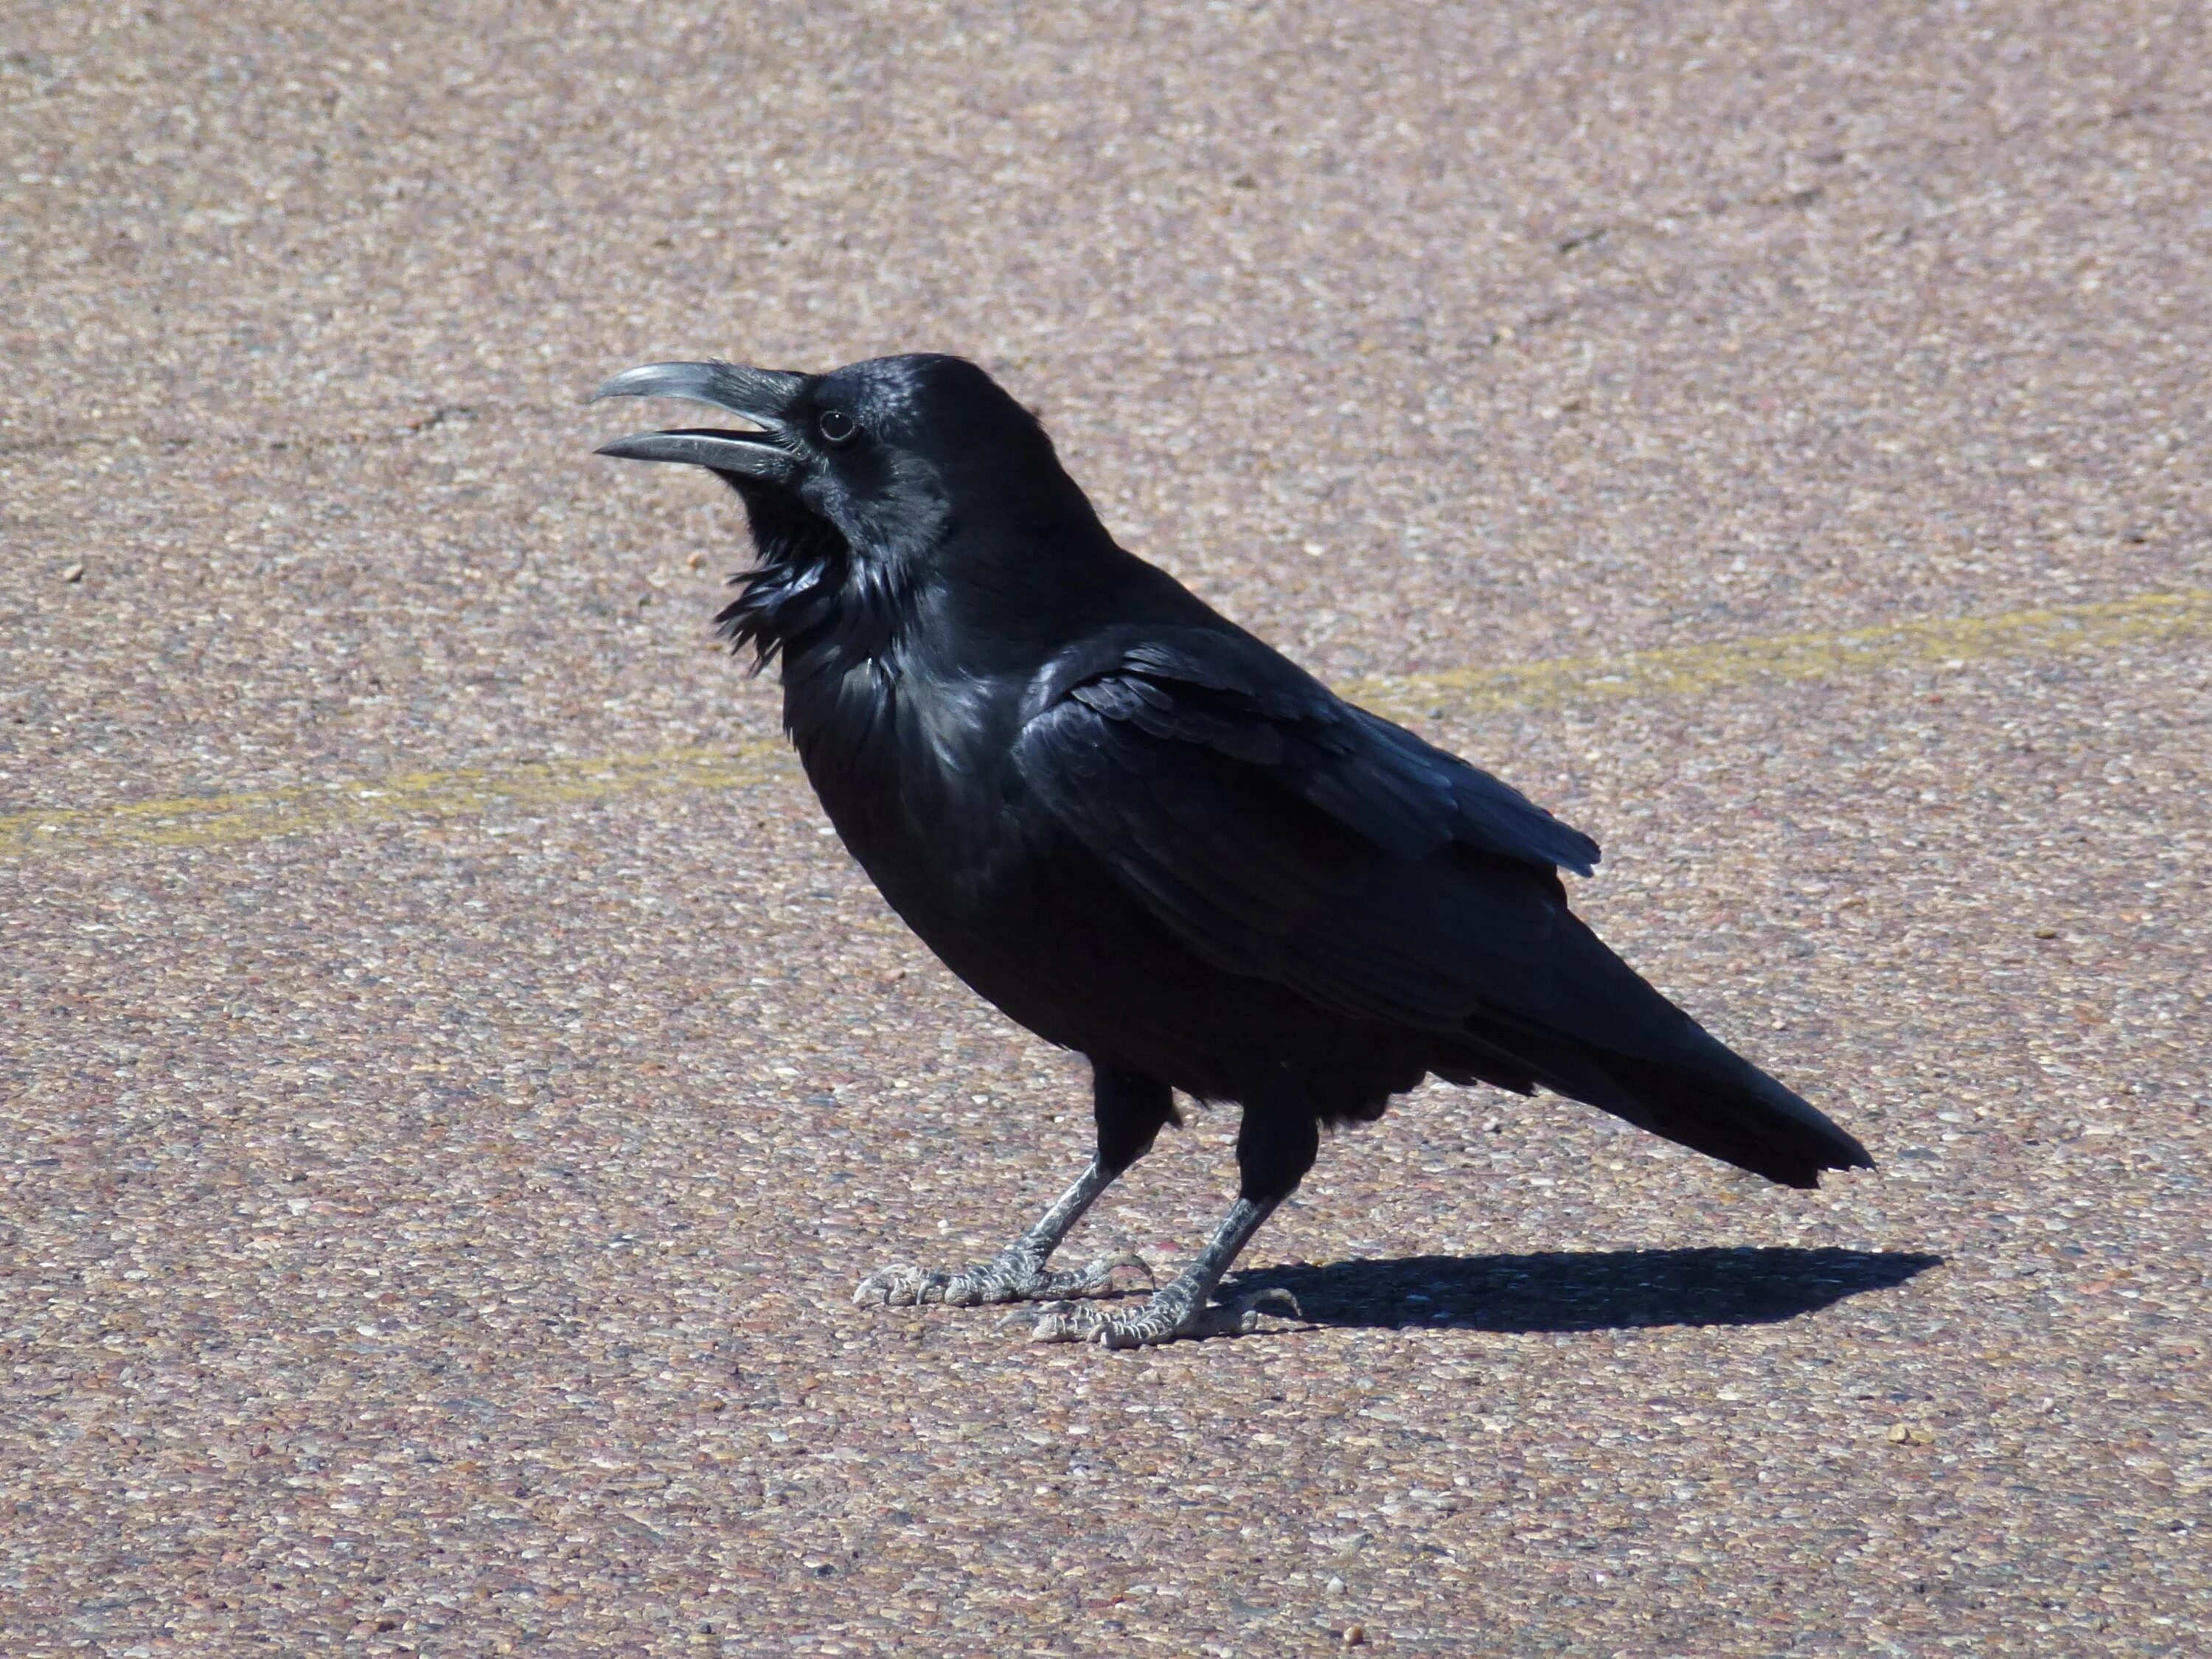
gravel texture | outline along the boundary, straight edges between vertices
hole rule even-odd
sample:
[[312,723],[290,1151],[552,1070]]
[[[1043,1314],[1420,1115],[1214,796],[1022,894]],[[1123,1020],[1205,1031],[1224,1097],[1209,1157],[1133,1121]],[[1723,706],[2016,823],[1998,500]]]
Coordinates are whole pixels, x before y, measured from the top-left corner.
[[[2197,1655],[2212,1647],[2207,1164],[2212,438],[2212,27],[2197,5],[1170,8],[15,5],[0,21],[0,290],[9,382],[0,430],[0,1653],[18,1656],[1314,1653],[1647,1656]],[[982,1310],[855,1309],[852,1284],[885,1261],[980,1260],[1075,1174],[1088,1148],[1080,1069],[974,1002],[888,915],[773,750],[775,696],[708,647],[720,578],[744,558],[737,515],[708,480],[589,458],[632,415],[578,404],[607,372],[679,355],[811,366],[917,347],[976,355],[1039,408],[1123,538],[1333,679],[1388,681],[1405,713],[1600,836],[1609,855],[1579,903],[1656,981],[1864,1137],[1884,1167],[1806,1195],[1771,1189],[1565,1103],[1437,1089],[1344,1136],[1254,1246],[1238,1288],[1292,1290],[1305,1325],[1127,1356],[1024,1345]],[[1186,1255],[1230,1194],[1230,1115],[1206,1113],[1107,1198],[1068,1249]],[[1786,637],[1898,630],[1917,644],[1794,670]],[[1487,668],[1568,659],[1518,690]]]

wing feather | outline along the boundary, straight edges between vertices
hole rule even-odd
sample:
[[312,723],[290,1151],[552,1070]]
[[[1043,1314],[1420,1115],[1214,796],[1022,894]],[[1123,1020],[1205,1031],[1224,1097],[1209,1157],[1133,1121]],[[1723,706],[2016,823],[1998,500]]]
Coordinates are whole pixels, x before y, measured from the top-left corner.
[[1483,1006],[1535,1009],[1552,999],[1539,964],[1553,958],[1565,907],[1554,866],[1588,870],[1596,846],[1504,784],[1389,722],[1347,704],[1245,635],[1186,630],[1129,644],[1047,700],[1020,731],[1015,757],[1018,772],[1059,819],[1164,924],[1206,961],[1228,971],[1275,979],[1324,1006],[1358,1017],[1451,1030]]

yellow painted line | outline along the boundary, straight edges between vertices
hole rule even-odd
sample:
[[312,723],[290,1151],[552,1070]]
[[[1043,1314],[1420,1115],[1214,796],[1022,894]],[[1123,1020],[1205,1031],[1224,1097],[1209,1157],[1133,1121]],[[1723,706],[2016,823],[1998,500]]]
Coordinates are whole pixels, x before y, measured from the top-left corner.
[[679,748],[636,755],[429,771],[222,795],[186,797],[87,810],[35,811],[0,816],[0,857],[23,857],[85,844],[198,848],[316,831],[343,824],[395,819],[433,820],[478,816],[495,807],[524,810],[629,795],[734,787],[757,782],[788,762],[783,744],[763,742],[727,748]]
[[1994,616],[1917,619],[1837,634],[1806,634],[1665,648],[1613,657],[1559,658],[1525,664],[1367,681],[1344,689],[1344,693],[1384,712],[1480,713],[1627,699],[1650,700],[1686,697],[1766,680],[1790,681],[1842,678],[1903,667],[2108,651],[2212,632],[2212,591],[2183,590],[2105,602],[2025,610]]
[[[1919,619],[1837,634],[1808,634],[1672,647],[1612,657],[1579,657],[1361,682],[1342,689],[1368,706],[1398,715],[1471,714],[1616,700],[1682,698],[1762,682],[1843,678],[1904,667],[2118,650],[2212,633],[2212,591],[2185,590],[2098,603],[2025,610],[1995,616]],[[781,743],[762,742],[730,748],[675,748],[647,754],[431,771],[224,795],[190,797],[82,810],[27,811],[0,816],[0,857],[25,858],[83,845],[205,848],[379,821],[450,819],[629,796],[747,787],[790,769],[790,756]]]

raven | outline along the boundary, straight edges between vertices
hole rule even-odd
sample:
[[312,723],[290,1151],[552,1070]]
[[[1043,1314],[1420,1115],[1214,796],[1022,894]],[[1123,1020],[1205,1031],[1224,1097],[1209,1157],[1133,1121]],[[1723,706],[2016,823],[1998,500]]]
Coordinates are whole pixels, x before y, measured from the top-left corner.
[[[718,621],[759,669],[781,656],[785,726],[833,826],[890,905],[965,983],[1041,1038],[1088,1057],[1094,1073],[1096,1156],[1044,1216],[991,1261],[957,1273],[901,1267],[869,1276],[855,1298],[894,1304],[1046,1301],[1032,1334],[1125,1347],[1255,1328],[1261,1297],[1218,1307],[1212,1293],[1245,1243],[1315,1163],[1320,1127],[1372,1120],[1427,1076],[1531,1093],[1540,1085],[1778,1182],[1811,1188],[1823,1168],[1872,1167],[1860,1144],[1791,1091],[1725,1047],[1638,975],[1570,911],[1559,870],[1590,874],[1599,848],[1507,785],[1333,692],[1112,538],[1036,419],[976,365],[952,356],[908,354],[811,375],[710,362],[650,364],[616,376],[597,396],[686,398],[740,416],[747,428],[677,429],[619,438],[599,453],[706,467],[732,485],[745,508],[758,560]],[[1179,1118],[1174,1092],[1239,1105],[1239,1196],[1207,1245],[1182,1273],[1136,1308],[1103,1309],[1130,1255],[1059,1271],[1048,1260],[1085,1211]]]

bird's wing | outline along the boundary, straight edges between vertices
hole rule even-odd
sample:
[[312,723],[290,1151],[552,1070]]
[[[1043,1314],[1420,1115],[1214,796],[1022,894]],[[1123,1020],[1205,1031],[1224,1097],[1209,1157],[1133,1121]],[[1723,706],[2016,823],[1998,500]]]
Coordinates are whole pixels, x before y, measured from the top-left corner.
[[1362,1017],[1449,1027],[1484,1003],[1540,1011],[1557,991],[1542,982],[1565,908],[1553,866],[1587,872],[1599,855],[1595,844],[1504,784],[1389,722],[1346,703],[1249,636],[1193,629],[1157,632],[1085,656],[1050,678],[1015,744],[1016,769],[1059,820],[1189,947],[1225,970],[1279,980],[1325,1005]]

